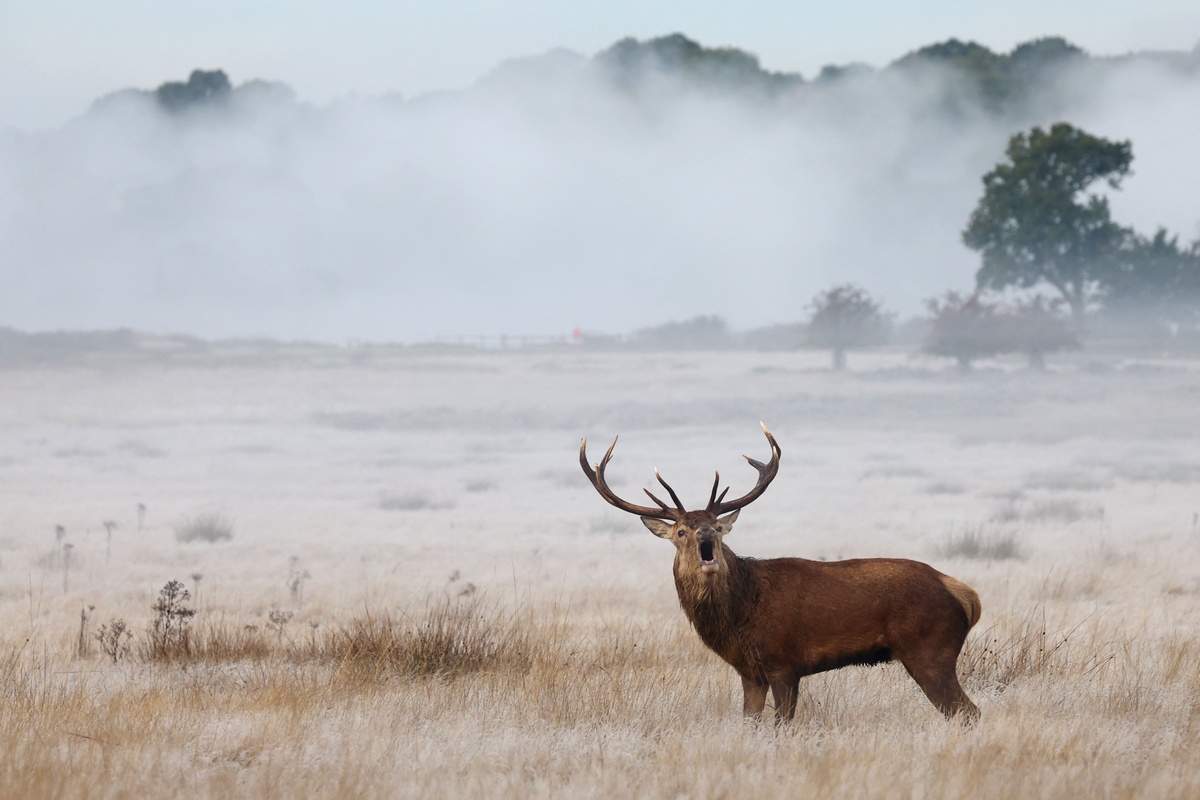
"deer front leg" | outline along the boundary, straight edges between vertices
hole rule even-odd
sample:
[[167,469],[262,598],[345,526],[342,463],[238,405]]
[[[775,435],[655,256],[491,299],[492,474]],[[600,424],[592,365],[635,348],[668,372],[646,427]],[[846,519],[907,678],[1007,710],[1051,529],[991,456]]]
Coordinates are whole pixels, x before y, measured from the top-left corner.
[[744,694],[743,713],[746,718],[760,723],[765,705],[769,685],[756,682],[743,676],[742,679]]

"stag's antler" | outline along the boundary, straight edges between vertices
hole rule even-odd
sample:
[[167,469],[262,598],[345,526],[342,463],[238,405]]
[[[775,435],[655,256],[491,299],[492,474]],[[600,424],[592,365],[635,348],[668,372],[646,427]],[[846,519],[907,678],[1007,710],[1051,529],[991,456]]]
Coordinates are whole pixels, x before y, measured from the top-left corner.
[[718,497],[717,492],[720,481],[718,472],[706,510],[718,516],[740,509],[759,497],[775,477],[778,471],[781,453],[781,449],[764,423],[760,422],[763,431],[771,446],[772,454],[770,463],[764,464],[747,455],[743,457],[758,471],[759,475],[756,485],[750,492],[740,498],[726,502],[722,501],[728,491],[728,486]]
[[[593,469],[588,463],[586,452],[586,438],[582,439],[580,450],[580,464],[593,485],[604,499],[615,507],[640,516],[676,521],[686,512],[674,490],[668,485],[656,469],[655,476],[659,483],[666,489],[675,505],[672,509],[649,491],[644,489],[647,495],[657,504],[658,508],[637,505],[621,499],[607,486],[603,472],[611,459],[618,437],[613,440],[601,462]],[[769,463],[764,464],[748,456],[743,456],[760,473],[755,487],[746,496],[725,503],[724,498],[729,491],[728,487],[718,495],[720,480],[719,471],[714,482],[706,510],[718,516],[740,509],[759,497],[778,473],[781,450],[774,438],[764,424],[759,422],[772,448],[772,456]]]
[[605,468],[611,459],[618,437],[615,437],[603,458],[594,469],[588,464],[586,453],[586,438],[581,439],[580,462],[583,470],[599,493],[610,504],[622,510],[641,516],[673,521],[678,521],[685,512],[676,494],[655,469],[655,477],[669,493],[676,506],[675,510],[670,508],[647,490],[643,490],[660,508],[656,508],[637,505],[619,498],[607,485],[604,475]]

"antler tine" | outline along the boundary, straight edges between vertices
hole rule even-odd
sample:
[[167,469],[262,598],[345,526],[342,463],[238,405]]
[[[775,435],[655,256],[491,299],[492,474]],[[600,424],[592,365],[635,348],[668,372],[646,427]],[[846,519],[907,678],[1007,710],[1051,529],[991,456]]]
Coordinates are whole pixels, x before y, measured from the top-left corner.
[[710,498],[706,507],[706,509],[711,510],[717,501],[717,495],[720,482],[719,471],[716,471],[714,483],[710,494]]
[[594,469],[588,464],[586,449],[587,439],[581,439],[580,454],[580,462],[582,469],[598,492],[608,503],[622,510],[641,516],[676,521],[682,514],[682,508],[678,511],[669,508],[664,504],[651,496],[661,508],[655,508],[637,505],[624,500],[617,496],[607,485],[604,475],[605,468],[612,457],[618,437],[614,439],[603,458]]
[[647,496],[663,509],[665,512],[674,513],[674,509],[669,508],[666,504],[647,489],[643,489]]
[[616,445],[620,435],[616,435],[607,450],[601,461],[597,467],[598,472],[602,474],[603,470],[611,459]]
[[770,462],[765,464],[754,459],[749,456],[744,456],[749,463],[759,474],[755,487],[748,493],[740,498],[726,502],[723,501],[724,493],[709,510],[720,515],[742,508],[759,497],[764,491],[777,474],[781,455],[781,450],[773,436],[764,424],[760,422],[763,431],[771,446],[772,454]]
[[717,495],[720,481],[718,470],[706,509],[708,511],[712,511],[717,510],[731,487],[727,487]]
[[592,467],[588,463],[586,452],[586,448],[587,442],[586,437],[581,438],[580,455],[580,463],[583,470],[591,482],[595,485],[596,478],[596,474]]
[[681,502],[673,489],[666,482],[662,477],[656,467],[654,470],[655,476],[658,481],[668,492],[676,507],[680,512],[684,512],[685,510]]

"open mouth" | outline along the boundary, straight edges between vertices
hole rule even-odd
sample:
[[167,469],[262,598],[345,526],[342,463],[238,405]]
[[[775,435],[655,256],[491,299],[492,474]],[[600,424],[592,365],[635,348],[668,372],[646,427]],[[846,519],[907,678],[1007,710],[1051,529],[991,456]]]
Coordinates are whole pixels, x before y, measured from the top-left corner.
[[715,546],[714,542],[708,541],[701,541],[699,544],[699,552],[702,572],[715,572],[718,568],[715,552]]

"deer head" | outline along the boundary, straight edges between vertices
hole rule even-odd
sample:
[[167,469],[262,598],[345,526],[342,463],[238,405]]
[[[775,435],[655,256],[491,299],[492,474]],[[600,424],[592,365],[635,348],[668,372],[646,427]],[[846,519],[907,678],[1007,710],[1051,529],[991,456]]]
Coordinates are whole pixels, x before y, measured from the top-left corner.
[[639,516],[647,528],[658,537],[672,541],[676,548],[676,574],[687,573],[716,577],[726,567],[725,560],[729,557],[723,549],[723,538],[731,529],[741,509],[759,497],[778,473],[781,450],[765,424],[760,423],[773,452],[770,461],[765,464],[747,456],[743,456],[759,473],[756,486],[741,498],[725,501],[728,487],[721,491],[719,471],[716,476],[707,506],[702,510],[686,511],[676,493],[655,469],[655,477],[667,492],[675,506],[670,507],[648,490],[644,490],[657,507],[636,505],[620,498],[608,487],[604,474],[617,442],[616,437],[601,461],[594,468],[589,465],[586,454],[586,437],[581,441],[580,462],[584,472],[602,497],[613,506]]

